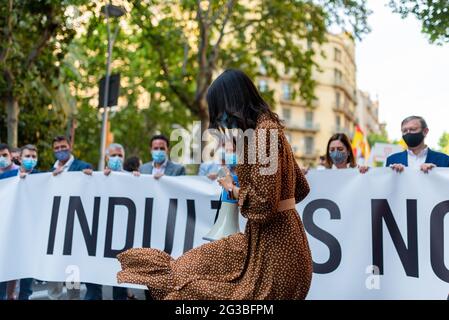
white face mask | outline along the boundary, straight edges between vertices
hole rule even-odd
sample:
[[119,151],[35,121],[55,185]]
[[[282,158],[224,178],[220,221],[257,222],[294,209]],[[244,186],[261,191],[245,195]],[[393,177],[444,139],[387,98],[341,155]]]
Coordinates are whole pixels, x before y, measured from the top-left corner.
[[6,168],[10,166],[11,162],[9,158],[5,157],[0,157],[0,169]]

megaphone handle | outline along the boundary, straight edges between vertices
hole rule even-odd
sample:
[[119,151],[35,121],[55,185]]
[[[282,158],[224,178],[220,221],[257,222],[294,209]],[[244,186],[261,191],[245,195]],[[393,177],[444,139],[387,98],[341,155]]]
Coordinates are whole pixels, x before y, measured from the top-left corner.
[[222,199],[222,193],[220,193],[219,204],[217,208],[216,213],[214,220],[214,225],[216,221],[217,221],[220,209],[221,209]]

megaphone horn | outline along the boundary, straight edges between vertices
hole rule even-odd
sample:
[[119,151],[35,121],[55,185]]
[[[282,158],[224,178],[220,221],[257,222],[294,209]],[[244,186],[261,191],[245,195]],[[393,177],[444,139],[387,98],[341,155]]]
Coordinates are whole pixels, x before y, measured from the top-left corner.
[[203,238],[204,240],[213,241],[221,239],[233,234],[240,232],[239,225],[239,212],[237,203],[221,202],[221,207],[219,211],[218,217],[216,222],[212,228]]
[[[240,232],[239,225],[239,211],[237,201],[231,200],[225,200],[224,201],[222,197],[221,205],[219,211],[217,220],[212,228],[203,238],[204,240],[213,241],[221,239],[233,234]],[[230,172],[223,167],[218,171],[218,177],[221,178],[226,176]]]

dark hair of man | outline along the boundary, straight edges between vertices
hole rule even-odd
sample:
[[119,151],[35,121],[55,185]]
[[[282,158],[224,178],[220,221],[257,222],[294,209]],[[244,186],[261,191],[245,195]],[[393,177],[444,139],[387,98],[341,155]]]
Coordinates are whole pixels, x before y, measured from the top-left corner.
[[164,140],[166,142],[167,146],[168,149],[169,145],[169,140],[165,135],[161,134],[157,135],[155,135],[151,138],[150,142],[150,146],[151,146],[154,140]]
[[53,146],[55,142],[59,142],[66,141],[70,147],[70,138],[62,135],[60,135],[53,138],[52,144]]

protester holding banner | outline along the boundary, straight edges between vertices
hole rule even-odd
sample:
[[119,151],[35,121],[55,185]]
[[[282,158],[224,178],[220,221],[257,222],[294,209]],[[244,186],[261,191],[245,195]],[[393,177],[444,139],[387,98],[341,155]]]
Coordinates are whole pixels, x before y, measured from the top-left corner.
[[[30,144],[28,144],[22,148],[20,152],[20,158],[17,162],[21,164],[20,168],[7,171],[1,174],[0,175],[0,179],[4,179],[20,175],[20,178],[25,178],[29,174],[38,173],[39,171],[35,169],[37,162],[37,148]],[[32,286],[33,282],[33,278],[28,278],[24,279],[20,279],[19,295],[18,300],[28,300],[33,293]],[[14,295],[15,287],[15,281],[9,281],[8,284],[5,282],[0,283],[0,300],[11,299],[15,299]],[[5,292],[8,291],[8,294]]]
[[[236,169],[241,188],[236,187],[230,174],[220,180],[220,184],[231,192],[238,201],[242,215],[248,219],[244,233],[240,233],[194,248],[175,260],[165,252],[151,248],[136,248],[128,250],[118,255],[123,270],[118,274],[118,283],[134,283],[147,285],[153,297],[160,299],[305,299],[310,286],[312,274],[312,261],[308,243],[301,220],[295,209],[295,204],[305,198],[309,191],[309,186],[296,162],[290,146],[285,136],[278,116],[272,112],[252,82],[243,72],[236,70],[227,70],[218,77],[209,88],[207,96],[211,128],[237,128],[242,130],[253,129],[257,142],[250,145],[246,139],[242,157]],[[261,159],[250,163],[248,155],[263,154],[275,165],[274,169],[261,164]]]
[[13,163],[12,159],[11,150],[7,144],[0,143],[0,174],[11,170],[15,170],[19,168],[19,166],[14,163]]
[[104,170],[104,174],[108,176],[113,172],[132,172],[134,176],[140,176],[139,167],[134,165],[134,168],[130,170],[125,170],[124,166],[125,156],[125,149],[121,144],[113,143],[109,145],[106,151],[106,161],[107,165]]
[[86,174],[91,175],[92,173],[92,166],[89,164],[80,160],[74,158],[71,152],[71,146],[68,138],[64,136],[58,136],[53,139],[53,143],[52,143],[54,155],[57,160],[51,170],[53,173],[53,175],[57,175],[63,172],[72,171],[81,171]]
[[164,175],[171,176],[176,176],[185,175],[185,170],[184,166],[175,163],[169,160],[168,156],[169,148],[169,141],[167,137],[163,135],[156,135],[152,137],[150,143],[151,149],[151,153],[153,161],[145,163],[141,166],[140,171],[143,174],[150,174],[154,176],[154,178],[158,179]]
[[[0,143],[0,179],[5,174],[9,173],[7,172],[18,170],[19,166],[13,162],[12,153],[12,149],[6,144]],[[5,281],[4,283],[0,283],[0,299],[14,299],[14,294],[16,282],[12,281],[7,285]],[[6,295],[6,290],[8,292]]]
[[21,164],[19,168],[11,170],[5,172],[0,175],[0,179],[3,179],[20,175],[20,178],[25,178],[29,174],[39,173],[35,168],[37,164],[38,160],[37,148],[33,145],[29,144],[21,148],[20,159],[19,159]]
[[325,167],[329,169],[335,169],[358,168],[361,173],[365,173],[369,170],[367,166],[358,166],[356,163],[349,139],[344,133],[339,133],[332,135],[328,142],[326,150],[326,154]]
[[[37,148],[33,145],[27,145],[21,148],[19,163],[21,163],[20,168],[7,171],[1,174],[0,175],[0,179],[10,178],[11,177],[20,176],[20,178],[25,178],[28,174],[32,174],[40,172],[35,169],[38,159]],[[0,300],[10,299],[13,300],[15,299],[14,294],[16,283],[15,279],[14,281],[4,282],[0,282]],[[33,279],[31,278],[20,279],[20,283],[18,299],[21,300],[29,300],[29,298],[32,294],[32,285]]]
[[[123,164],[125,157],[125,151],[124,147],[120,144],[116,143],[111,143],[108,147],[106,151],[106,160],[107,166],[104,170],[104,175],[109,176],[113,172],[125,172],[123,168]],[[84,300],[102,300],[103,296],[102,285],[91,283],[85,283],[87,291]],[[113,300],[127,300],[129,296],[134,299],[133,295],[128,295],[128,289],[126,288],[114,286],[112,289]],[[133,171],[134,176],[138,176],[141,174],[137,171]]]
[[421,116],[411,116],[404,119],[401,124],[402,137],[407,145],[408,149],[404,151],[390,155],[387,159],[386,166],[391,168],[397,172],[402,172],[405,167],[418,168],[425,173],[428,173],[433,167],[449,167],[449,156],[443,153],[434,151],[427,147],[424,141],[429,131],[426,121]]
[[[51,170],[54,176],[56,176],[64,172],[82,171],[84,174],[91,175],[93,171],[91,165],[83,161],[77,159],[71,154],[72,148],[70,143],[70,139],[64,136],[58,136],[53,139],[52,145],[54,154],[56,161]],[[63,282],[48,282],[48,294],[50,299],[54,300],[58,300],[62,299],[63,293]],[[78,299],[80,298],[80,292],[79,288],[67,288],[67,295],[69,300]]]

